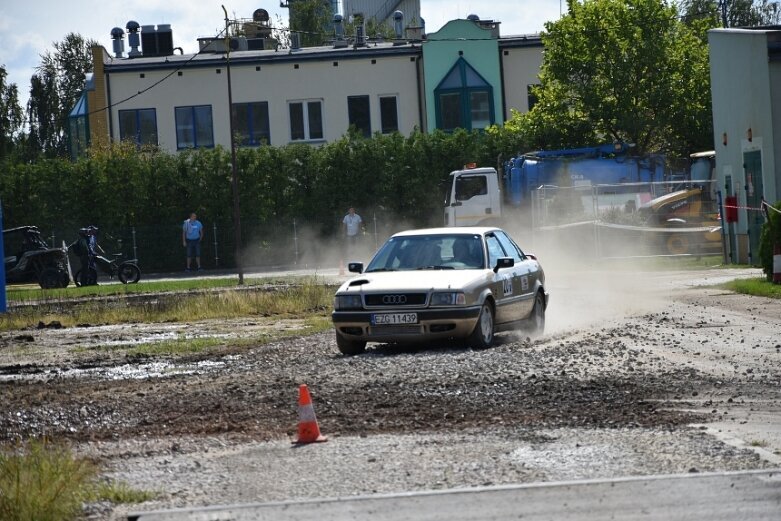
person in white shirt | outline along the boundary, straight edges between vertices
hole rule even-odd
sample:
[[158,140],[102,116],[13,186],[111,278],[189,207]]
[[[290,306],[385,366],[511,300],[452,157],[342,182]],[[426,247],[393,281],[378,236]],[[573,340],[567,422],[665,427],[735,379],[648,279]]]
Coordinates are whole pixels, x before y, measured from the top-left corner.
[[343,220],[343,227],[346,244],[346,249],[348,257],[353,254],[354,250],[363,227],[363,222],[360,216],[355,211],[354,207],[350,207]]

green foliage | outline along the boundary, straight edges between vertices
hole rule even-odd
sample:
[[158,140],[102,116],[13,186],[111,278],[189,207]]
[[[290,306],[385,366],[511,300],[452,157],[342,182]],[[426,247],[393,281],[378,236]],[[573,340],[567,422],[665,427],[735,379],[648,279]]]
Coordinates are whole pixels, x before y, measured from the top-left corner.
[[635,143],[638,155],[657,150],[686,155],[693,149],[712,145],[708,50],[700,34],[679,20],[677,10],[662,0],[586,0],[582,2],[569,1],[569,12],[557,21],[547,23],[543,38],[545,50],[537,103],[528,115],[520,117],[520,124],[527,126],[532,141],[539,148],[571,147],[605,140],[617,140]]
[[54,446],[44,441],[32,440],[25,444],[0,451],[0,519],[7,521],[61,521],[75,518],[81,511],[83,501],[89,499],[96,468],[85,460],[76,458],[66,449]]
[[762,278],[744,279],[740,278],[719,286],[729,290],[739,293],[770,298],[781,299],[781,285],[774,284]]
[[[513,130],[496,127],[484,132],[424,133],[376,135],[369,139],[353,134],[319,147],[297,144],[278,147],[239,148],[237,155],[243,246],[271,240],[280,241],[290,237],[279,228],[292,229],[293,221],[325,239],[334,237],[347,207],[353,205],[367,218],[377,213],[385,224],[401,223],[405,226],[439,225],[442,221],[443,187],[450,172],[470,162],[492,166],[518,153],[526,142]],[[194,210],[206,227],[205,248],[213,248],[213,224],[219,224],[219,257],[225,267],[233,263],[233,208],[230,155],[224,148],[186,150],[173,155],[153,150],[139,150],[127,143],[91,148],[87,155],[74,162],[58,159],[9,163],[0,177],[0,188],[6,228],[30,224],[39,226],[47,237],[53,233],[71,243],[78,228],[92,223],[100,227],[99,240],[108,250],[119,251],[119,245],[105,242],[113,237],[123,240],[125,254],[131,241],[130,227],[137,228],[138,258],[143,260],[142,269],[160,270],[181,266],[181,222]],[[277,241],[257,254],[265,264],[290,262],[279,251],[287,246]]]
[[772,207],[779,211],[773,211],[773,209],[768,209],[767,215],[769,219],[763,224],[760,237],[759,252],[759,258],[763,271],[766,275],[768,281],[772,281],[773,273],[773,255],[774,245],[781,245],[781,212],[781,200]]
[[146,490],[141,490],[133,488],[125,482],[109,481],[98,484],[95,495],[98,500],[109,501],[116,504],[123,504],[140,503],[154,499],[160,494]]
[[688,23],[698,19],[708,19],[713,27],[743,27],[778,24],[781,11],[778,0],[679,0],[678,4],[681,11],[684,15],[684,20]]
[[43,154],[47,157],[64,157],[67,152],[67,141],[68,115],[77,102],[85,84],[85,75],[93,69],[91,47],[98,44],[93,40],[87,40],[77,33],[68,33],[62,41],[53,43],[54,51],[46,51],[41,57],[42,61],[31,81],[30,99],[28,103],[28,118],[30,126],[30,138],[28,154]]
[[300,0],[295,3],[291,2],[290,13],[290,30],[301,34],[301,47],[307,47],[318,46],[322,45],[327,36],[331,21],[330,2],[326,0]]
[[3,64],[0,68],[0,160],[5,159],[9,154],[13,152],[20,131],[21,131],[24,120],[23,112],[19,102],[17,85],[13,83],[6,85],[7,72]]

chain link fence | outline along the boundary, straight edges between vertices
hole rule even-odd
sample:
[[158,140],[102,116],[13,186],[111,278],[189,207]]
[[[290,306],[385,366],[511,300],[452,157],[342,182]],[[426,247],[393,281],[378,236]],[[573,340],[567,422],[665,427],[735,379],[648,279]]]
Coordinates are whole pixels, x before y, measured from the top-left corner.
[[[333,268],[352,260],[367,261],[376,250],[392,234],[404,227],[404,223],[381,211],[371,211],[362,215],[364,228],[350,259],[346,258],[347,251],[342,232],[342,215],[334,215],[330,223],[314,222],[296,218],[271,222],[241,220],[241,260],[245,269],[292,269]],[[113,228],[94,223],[98,228],[98,243],[107,254],[121,254],[123,259],[136,259],[143,273],[166,273],[183,271],[186,265],[186,249],[182,244],[182,221],[178,224],[143,225]],[[201,264],[204,269],[230,270],[236,268],[235,247],[235,229],[232,222],[210,221],[199,216],[204,226],[204,237],[201,244]],[[39,228],[46,242],[56,248],[77,241],[79,226],[62,225],[50,227],[44,225]]]
[[720,205],[714,182],[671,181],[667,182],[572,186],[568,187],[542,186],[533,192],[531,219],[535,247],[560,252],[600,259],[622,257],[723,255],[723,238],[720,215]]

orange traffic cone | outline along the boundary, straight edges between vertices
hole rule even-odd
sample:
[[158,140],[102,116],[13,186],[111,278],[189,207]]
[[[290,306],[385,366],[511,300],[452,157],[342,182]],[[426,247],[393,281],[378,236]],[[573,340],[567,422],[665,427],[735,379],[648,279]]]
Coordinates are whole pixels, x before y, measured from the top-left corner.
[[321,435],[308,389],[306,383],[299,386],[298,414],[299,412],[298,439],[292,443],[301,444],[327,441],[326,437]]

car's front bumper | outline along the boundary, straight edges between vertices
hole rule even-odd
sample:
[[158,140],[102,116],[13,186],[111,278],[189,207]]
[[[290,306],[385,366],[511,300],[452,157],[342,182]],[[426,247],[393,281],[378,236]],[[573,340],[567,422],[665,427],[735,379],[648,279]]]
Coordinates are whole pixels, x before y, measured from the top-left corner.
[[[399,343],[451,338],[467,338],[472,332],[477,322],[480,312],[480,306],[461,308],[425,309],[380,309],[368,311],[332,311],[332,319],[337,333],[349,340],[379,342],[390,342]],[[392,325],[372,325],[372,314],[394,312],[417,313],[418,323],[414,324]]]

